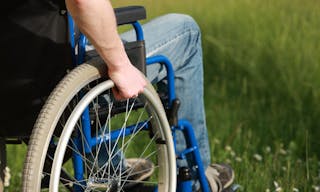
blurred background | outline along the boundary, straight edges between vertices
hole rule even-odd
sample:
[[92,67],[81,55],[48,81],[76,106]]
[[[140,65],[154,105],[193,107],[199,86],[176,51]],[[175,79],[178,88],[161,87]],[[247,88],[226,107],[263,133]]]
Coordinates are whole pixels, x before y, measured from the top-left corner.
[[[204,55],[205,85],[205,100],[212,158],[214,162],[228,162],[234,167],[236,174],[236,182],[242,186],[242,190],[247,192],[262,191],[299,191],[312,192],[320,191],[320,61],[320,1],[316,0],[222,0],[160,0],[112,0],[114,7],[129,5],[142,5],[146,7],[148,19],[144,23],[157,16],[168,13],[182,13],[191,15],[198,23],[202,31],[202,38]],[[8,162],[11,170],[12,180],[8,191],[19,191],[25,146],[8,145]]]

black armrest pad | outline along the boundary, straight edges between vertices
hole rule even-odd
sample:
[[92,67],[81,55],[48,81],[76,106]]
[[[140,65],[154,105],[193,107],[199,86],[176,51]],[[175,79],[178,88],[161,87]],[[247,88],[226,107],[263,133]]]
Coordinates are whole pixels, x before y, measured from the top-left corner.
[[114,9],[116,17],[117,23],[119,25],[131,23],[139,20],[146,19],[146,11],[144,7],[142,6],[127,6],[129,7],[124,7],[116,8]]
[[133,42],[128,42],[124,44],[126,52],[130,60],[130,62],[144,74],[146,75],[146,60],[145,45],[144,41],[135,41]]

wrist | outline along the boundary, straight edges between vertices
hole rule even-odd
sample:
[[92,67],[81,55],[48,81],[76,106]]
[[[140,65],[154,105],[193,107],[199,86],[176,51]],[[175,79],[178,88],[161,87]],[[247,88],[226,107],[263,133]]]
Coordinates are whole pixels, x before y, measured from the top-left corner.
[[129,68],[127,67],[131,65],[131,63],[124,50],[122,51],[114,51],[114,53],[110,53],[106,59],[105,59],[107,67],[108,67],[108,71],[110,72],[122,70],[125,68]]
[[105,62],[108,67],[109,72],[110,71],[114,71],[119,70],[124,67],[126,67],[129,65],[131,65],[131,63],[128,57],[122,44],[119,45],[111,47],[106,48],[99,51],[101,53],[99,53]]

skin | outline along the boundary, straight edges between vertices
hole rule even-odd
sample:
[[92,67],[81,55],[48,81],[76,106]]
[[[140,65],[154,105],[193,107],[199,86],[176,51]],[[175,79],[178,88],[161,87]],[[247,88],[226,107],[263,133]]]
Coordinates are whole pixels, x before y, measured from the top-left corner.
[[109,0],[65,0],[68,10],[73,17],[74,21],[81,31],[88,38],[107,65],[108,69],[108,75],[114,82],[116,86],[113,90],[114,95],[116,99],[125,99],[135,97],[142,92],[147,83],[141,72],[132,65],[125,52],[125,50],[117,30],[117,26],[113,8]]

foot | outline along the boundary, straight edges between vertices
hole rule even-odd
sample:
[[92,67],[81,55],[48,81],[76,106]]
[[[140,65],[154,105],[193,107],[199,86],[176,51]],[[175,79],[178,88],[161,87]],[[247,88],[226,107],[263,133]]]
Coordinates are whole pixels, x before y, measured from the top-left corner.
[[225,164],[212,164],[208,166],[205,173],[210,187],[212,192],[227,192],[229,187],[231,186],[234,180],[234,172],[232,168],[229,165]]
[[125,188],[129,188],[133,187],[138,184],[139,184],[139,182],[148,180],[151,175],[153,174],[154,170],[154,164],[150,161],[146,159],[138,158],[129,158],[125,160],[126,162],[126,169],[125,174],[127,174],[128,178],[128,180],[125,185]]

